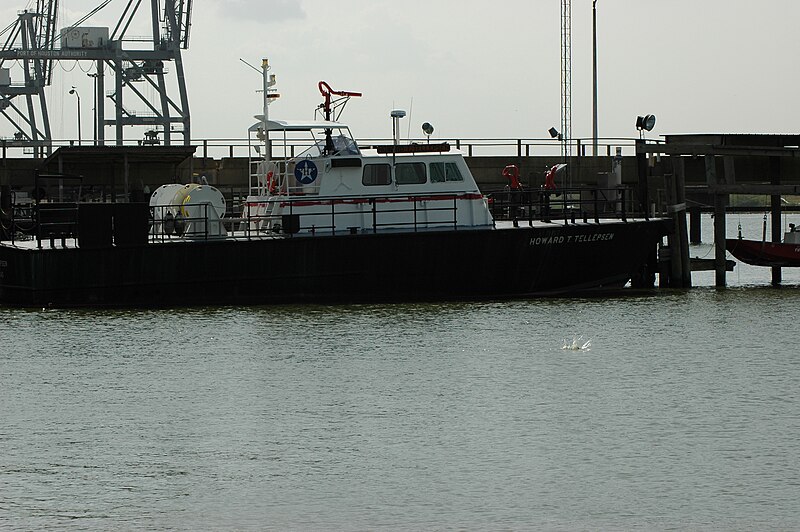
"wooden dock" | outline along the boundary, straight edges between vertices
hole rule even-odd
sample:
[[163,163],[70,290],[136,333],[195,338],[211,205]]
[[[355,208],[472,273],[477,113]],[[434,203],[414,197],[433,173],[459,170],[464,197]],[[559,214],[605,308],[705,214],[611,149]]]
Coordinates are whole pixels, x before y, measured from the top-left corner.
[[[800,136],[794,135],[668,135],[665,142],[638,141],[636,148],[637,157],[640,161],[639,174],[640,194],[646,194],[648,189],[648,173],[647,156],[667,156],[671,172],[664,171],[665,192],[667,212],[675,219],[676,234],[669,240],[669,287],[691,287],[691,274],[695,261],[689,260],[686,218],[686,178],[684,174],[685,161],[701,158],[704,162],[705,185],[693,187],[704,191],[711,199],[714,216],[714,250],[713,269],[716,273],[715,284],[719,287],[726,287],[726,271],[733,271],[726,257],[726,215],[730,196],[740,194],[770,196],[771,242],[779,243],[782,239],[781,215],[783,208],[780,198],[785,195],[800,195],[800,184],[782,184],[782,170],[786,165],[786,161],[800,158]],[[748,166],[757,166],[767,183],[736,183],[735,160],[748,161]],[[781,284],[781,267],[771,267],[772,285]],[[708,263],[696,263],[698,268],[708,269]],[[699,234],[694,234],[692,240],[699,239]],[[645,205],[650,201],[644,196]]]

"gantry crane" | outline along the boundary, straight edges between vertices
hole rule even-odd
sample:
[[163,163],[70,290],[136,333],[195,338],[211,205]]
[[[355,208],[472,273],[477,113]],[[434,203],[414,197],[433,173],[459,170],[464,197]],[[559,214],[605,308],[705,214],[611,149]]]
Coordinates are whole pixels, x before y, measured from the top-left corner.
[[[82,26],[92,15],[109,4],[111,0],[104,0],[86,16],[56,35],[56,16],[59,0],[37,0],[36,9],[20,13],[17,21],[0,34],[10,32],[0,53],[0,112],[17,128],[11,145],[42,147],[49,153],[53,147],[44,89],[51,81],[53,62],[66,60],[93,63],[95,102],[95,143],[105,145],[105,126],[114,127],[116,145],[123,145],[123,126],[146,126],[151,129],[145,134],[144,143],[170,145],[174,135],[181,135],[183,144],[191,144],[190,115],[181,51],[188,48],[191,24],[192,0],[150,0],[151,36],[145,41],[125,35],[144,0],[128,0],[114,30],[109,34],[108,28],[91,28]],[[12,83],[10,69],[1,67],[7,61],[21,61],[24,72],[22,81]],[[167,63],[174,64],[178,98],[170,97],[167,81]],[[114,117],[105,117],[105,97],[114,102]],[[114,77],[114,88],[106,95],[105,78],[110,72]],[[27,105],[23,108],[13,102],[17,96],[25,96]],[[150,96],[136,85],[152,87],[154,96]],[[33,103],[37,98],[39,103],[38,111]],[[139,111],[133,107],[142,105],[144,109]]]
[[[0,112],[15,128],[12,144],[51,148],[51,132],[44,89],[51,82],[53,63],[53,47],[58,7],[58,0],[37,0],[35,9],[20,12],[16,21],[5,28],[0,34],[6,36],[0,55]],[[11,84],[11,69],[5,66],[8,61],[19,61],[23,74],[23,83]]]

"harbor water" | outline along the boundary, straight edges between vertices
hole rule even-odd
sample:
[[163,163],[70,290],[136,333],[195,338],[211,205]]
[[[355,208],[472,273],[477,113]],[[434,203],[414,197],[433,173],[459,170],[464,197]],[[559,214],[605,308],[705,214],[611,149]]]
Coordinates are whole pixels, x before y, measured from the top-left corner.
[[[695,273],[695,289],[608,298],[575,298],[431,304],[197,308],[145,311],[0,309],[0,529],[350,530],[527,529],[561,530],[678,529],[800,529],[800,355],[792,330],[800,297],[800,272],[784,268],[784,286],[771,288],[769,270],[738,264],[725,290],[713,288],[714,272]],[[742,219],[745,237],[760,238],[760,215],[730,216],[730,235]],[[714,257],[711,245],[693,246],[692,255]],[[711,242],[711,223],[705,218],[704,242]]]

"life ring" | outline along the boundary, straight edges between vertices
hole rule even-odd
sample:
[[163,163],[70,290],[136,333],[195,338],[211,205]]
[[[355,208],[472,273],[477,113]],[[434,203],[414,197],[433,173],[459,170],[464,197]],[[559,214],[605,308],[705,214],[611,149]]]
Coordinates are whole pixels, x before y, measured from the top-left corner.
[[266,166],[263,161],[258,166],[257,177],[259,189],[270,194],[274,194],[277,189],[278,183],[278,176],[277,178],[278,168],[275,162],[271,161],[266,164]]

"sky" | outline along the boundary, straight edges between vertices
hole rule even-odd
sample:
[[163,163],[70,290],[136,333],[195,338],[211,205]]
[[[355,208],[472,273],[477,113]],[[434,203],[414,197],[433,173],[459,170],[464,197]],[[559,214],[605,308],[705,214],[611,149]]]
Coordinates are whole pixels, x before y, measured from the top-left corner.
[[[549,127],[560,125],[560,0],[370,0],[333,2],[325,0],[195,0],[189,49],[183,52],[192,118],[192,138],[242,139],[261,107],[260,76],[239,60],[259,66],[262,57],[269,57],[281,97],[269,110],[272,118],[310,119],[321,100],[316,83],[324,79],[335,89],[362,91],[364,96],[350,101],[342,117],[357,138],[391,137],[390,109],[401,108],[409,112],[401,126],[404,136],[422,137],[421,124],[428,121],[435,126],[434,138],[546,138]],[[605,138],[636,137],[635,116],[655,113],[658,122],[650,136],[684,133],[797,133],[800,128],[800,60],[800,40],[796,28],[800,6],[795,0],[597,0],[599,136]],[[572,0],[572,138],[592,137],[592,0]],[[48,95],[54,138],[76,137],[75,100],[67,93],[74,84],[83,97],[82,115],[84,138],[91,136],[91,80],[84,71],[91,66],[68,61],[57,65]],[[101,0],[60,0],[60,27],[69,25],[98,4]],[[86,26],[114,26],[127,0],[114,0]],[[2,0],[0,28],[13,21],[29,0]],[[129,34],[146,34],[149,28],[147,0]],[[0,121],[0,137],[14,132],[5,121]]]

